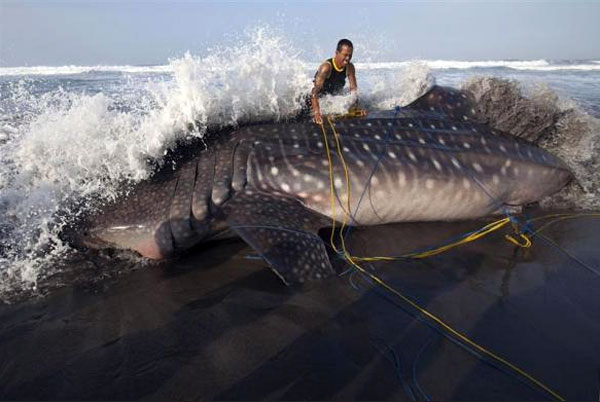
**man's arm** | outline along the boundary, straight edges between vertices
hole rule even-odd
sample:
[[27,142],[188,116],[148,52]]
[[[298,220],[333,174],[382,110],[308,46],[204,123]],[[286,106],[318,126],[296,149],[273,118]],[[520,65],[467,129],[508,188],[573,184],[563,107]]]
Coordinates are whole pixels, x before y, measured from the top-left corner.
[[355,68],[353,64],[349,63],[347,67],[347,74],[349,81],[350,92],[356,92],[357,90],[357,82],[355,72]]
[[[349,82],[350,89],[350,93],[357,96],[357,82],[355,72],[355,68],[353,64],[349,63],[347,67],[347,75]],[[356,108],[359,115],[363,117],[367,114],[365,109],[360,108],[358,104],[358,96],[356,99],[353,108]]]
[[313,113],[313,121],[317,124],[323,124],[321,113],[318,97],[323,87],[325,81],[330,73],[331,69],[331,65],[328,63],[323,63],[319,68],[316,75],[314,80],[314,84],[311,95],[311,101]]

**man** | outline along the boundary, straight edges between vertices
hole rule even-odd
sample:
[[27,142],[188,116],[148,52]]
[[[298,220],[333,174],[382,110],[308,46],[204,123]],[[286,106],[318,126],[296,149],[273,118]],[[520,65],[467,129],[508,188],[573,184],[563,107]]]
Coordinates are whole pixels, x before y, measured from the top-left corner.
[[[322,63],[315,75],[314,84],[311,95],[311,102],[313,114],[313,121],[317,124],[323,124],[321,111],[319,103],[319,97],[326,94],[338,94],[343,90],[347,77],[349,81],[351,94],[357,92],[357,84],[354,65],[350,61],[353,54],[353,45],[351,41],[347,39],[341,39],[338,43],[334,57],[331,58]],[[360,110],[359,114],[363,116],[367,114],[364,110]]]

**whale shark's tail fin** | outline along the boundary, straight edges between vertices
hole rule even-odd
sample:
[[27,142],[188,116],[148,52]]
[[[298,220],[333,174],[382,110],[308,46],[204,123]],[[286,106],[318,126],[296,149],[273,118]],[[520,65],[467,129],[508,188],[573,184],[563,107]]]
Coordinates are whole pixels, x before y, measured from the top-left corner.
[[449,117],[454,120],[460,121],[483,122],[483,119],[479,116],[477,103],[473,97],[469,92],[448,87],[436,86],[431,88],[428,92],[411,103],[406,108],[423,111],[436,112]]
[[237,234],[266,259],[275,273],[287,284],[301,283],[307,281],[320,279],[334,274],[324,243],[317,233],[318,229],[332,223],[329,219],[308,210],[302,204],[295,200],[246,190],[224,205],[224,210],[228,224]]

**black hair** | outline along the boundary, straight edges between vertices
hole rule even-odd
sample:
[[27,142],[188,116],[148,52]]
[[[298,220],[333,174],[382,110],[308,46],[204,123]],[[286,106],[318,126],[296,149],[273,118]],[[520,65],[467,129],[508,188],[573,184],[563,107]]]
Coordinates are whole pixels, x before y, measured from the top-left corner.
[[346,38],[339,40],[338,44],[337,42],[337,46],[336,50],[340,52],[343,46],[347,46],[353,49],[353,45],[351,41],[348,39],[344,39]]

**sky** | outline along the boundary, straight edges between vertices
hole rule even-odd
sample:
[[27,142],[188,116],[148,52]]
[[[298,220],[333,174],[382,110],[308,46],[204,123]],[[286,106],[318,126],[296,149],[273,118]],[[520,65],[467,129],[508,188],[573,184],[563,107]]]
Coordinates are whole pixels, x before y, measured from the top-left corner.
[[285,39],[308,62],[317,62],[333,53],[337,40],[345,36],[355,43],[354,62],[398,61],[418,59],[440,60],[499,60],[514,59],[529,60],[600,59],[600,0],[529,1],[439,0],[292,1],[90,0],[0,0],[0,67],[49,65],[162,65],[188,51],[196,55],[205,55],[211,47],[239,44],[243,40],[245,30],[267,25],[272,33]]

